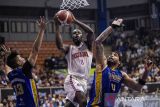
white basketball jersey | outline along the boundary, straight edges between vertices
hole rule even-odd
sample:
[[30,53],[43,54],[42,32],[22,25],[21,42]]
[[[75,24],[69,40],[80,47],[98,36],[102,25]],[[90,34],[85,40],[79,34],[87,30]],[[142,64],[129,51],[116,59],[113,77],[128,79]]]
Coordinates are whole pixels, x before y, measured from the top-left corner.
[[93,53],[89,51],[85,43],[81,43],[81,45],[80,46],[76,46],[70,45],[69,50],[70,51],[66,54],[66,58],[68,63],[68,73],[69,75],[73,75],[84,78],[85,79],[87,79],[89,73],[91,68],[92,59],[93,55]]

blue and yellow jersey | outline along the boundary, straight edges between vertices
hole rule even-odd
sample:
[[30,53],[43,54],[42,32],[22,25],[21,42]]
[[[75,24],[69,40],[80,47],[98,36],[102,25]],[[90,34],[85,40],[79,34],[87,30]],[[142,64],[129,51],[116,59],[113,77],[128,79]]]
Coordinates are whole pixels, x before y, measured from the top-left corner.
[[[31,71],[30,71],[27,72],[29,73],[25,73],[23,70],[26,68],[19,68],[21,69],[17,69],[12,71],[8,74],[8,77],[12,85],[13,89],[16,94],[16,107],[39,107],[38,96],[36,84],[31,75]],[[29,66],[27,66],[27,69],[29,70]],[[27,65],[28,61],[27,63],[24,65]],[[31,67],[30,69],[31,70]]]
[[105,97],[105,94],[110,93],[118,93],[121,87],[122,82],[123,78],[121,71],[117,70],[118,69],[114,70],[113,70],[108,67],[107,66],[104,70],[98,71],[102,68],[100,66],[98,69],[96,68],[97,71],[94,74],[94,76],[93,83],[92,83],[89,97],[90,97],[87,107],[93,107],[95,106],[100,107],[104,107],[105,99],[104,101]]

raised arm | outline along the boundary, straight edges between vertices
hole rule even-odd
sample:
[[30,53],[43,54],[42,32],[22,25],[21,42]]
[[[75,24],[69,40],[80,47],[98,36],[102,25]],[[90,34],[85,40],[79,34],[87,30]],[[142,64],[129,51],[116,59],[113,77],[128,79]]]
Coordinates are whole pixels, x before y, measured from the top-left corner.
[[121,26],[123,21],[123,19],[117,19],[113,21],[112,25],[107,28],[97,37],[95,41],[96,49],[96,63],[101,65],[104,66],[106,65],[105,60],[106,62],[106,58],[104,54],[104,51],[102,43],[105,39],[107,39],[113,30],[114,29]]
[[88,47],[89,50],[92,51],[92,47],[94,39],[94,32],[89,26],[82,22],[76,19],[72,13],[73,23],[74,23],[80,27],[84,30],[86,34],[86,38],[87,40],[85,42]]
[[63,44],[63,40],[61,34],[60,33],[60,29],[59,28],[60,24],[58,20],[56,15],[55,14],[54,19],[56,31],[55,33],[56,37],[56,44],[57,48],[63,52],[63,53],[67,54],[69,50],[69,45],[65,44]]
[[108,37],[113,30],[114,29],[119,28],[117,27],[121,27],[123,20],[124,19],[116,19],[111,23],[113,24],[106,29],[96,38],[96,42],[102,43],[107,37],[108,39]]
[[104,67],[106,65],[105,60],[106,58],[104,54],[104,48],[102,42],[106,39],[102,40],[102,38],[106,38],[109,37],[109,36],[112,31],[112,27],[108,27],[105,31],[100,34],[101,35],[97,37],[95,41],[95,45],[96,49],[95,53],[96,61],[96,65],[100,65]]
[[28,60],[32,65],[35,65],[38,55],[42,42],[45,30],[47,22],[46,24],[46,21],[44,17],[40,17],[40,20],[37,22],[39,27],[39,31],[37,36],[36,39],[33,44],[32,51],[30,53]]
[[0,57],[0,70],[3,70],[6,75],[9,75],[7,74],[13,70],[6,64],[6,59],[10,53],[10,48],[9,48],[5,45],[1,45],[0,48],[1,48],[0,55],[1,59]]
[[143,74],[142,78],[139,79],[138,82],[135,81],[131,78],[125,73],[124,72],[122,73],[124,78],[124,84],[130,88],[131,88],[137,91],[141,91],[141,89],[143,86],[144,85],[145,85],[148,74],[151,70],[153,66],[153,64],[149,61],[151,60],[147,61],[147,63],[145,65],[145,72]]

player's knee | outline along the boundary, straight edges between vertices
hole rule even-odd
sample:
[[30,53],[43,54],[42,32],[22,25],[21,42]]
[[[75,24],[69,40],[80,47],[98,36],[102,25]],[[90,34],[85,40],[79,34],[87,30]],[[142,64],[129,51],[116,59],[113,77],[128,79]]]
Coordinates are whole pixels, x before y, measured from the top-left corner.
[[86,107],[87,103],[87,100],[86,99],[82,99],[84,100],[80,100],[82,101],[80,102],[83,107]]
[[74,101],[78,103],[79,105],[79,107],[86,107],[87,103],[87,100],[85,94],[83,92],[77,91],[76,94]]
[[66,99],[65,107],[75,107],[73,103],[71,101],[67,100]]
[[82,99],[78,100],[78,102],[80,106],[81,107],[86,107],[87,103],[87,100],[84,96]]

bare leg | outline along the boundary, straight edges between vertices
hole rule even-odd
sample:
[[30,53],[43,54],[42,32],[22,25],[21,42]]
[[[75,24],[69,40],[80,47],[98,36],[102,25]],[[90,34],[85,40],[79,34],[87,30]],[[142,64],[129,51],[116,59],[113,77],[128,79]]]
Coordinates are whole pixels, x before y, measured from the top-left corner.
[[65,107],[75,107],[73,103],[71,101],[67,100],[66,99]]
[[77,91],[75,94],[75,99],[73,100],[79,104],[79,107],[86,107],[87,103],[86,95],[82,92],[81,91]]

